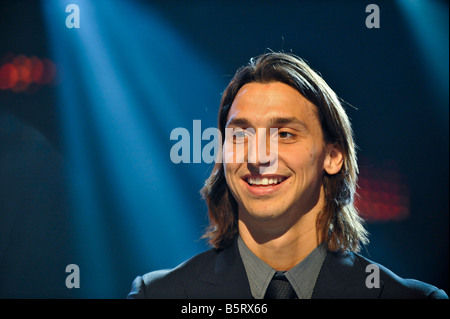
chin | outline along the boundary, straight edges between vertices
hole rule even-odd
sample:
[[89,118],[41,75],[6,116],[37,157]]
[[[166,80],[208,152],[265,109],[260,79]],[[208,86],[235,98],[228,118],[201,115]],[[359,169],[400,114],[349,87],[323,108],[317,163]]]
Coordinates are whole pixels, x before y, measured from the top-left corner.
[[267,205],[263,207],[249,207],[249,208],[245,210],[244,214],[253,219],[257,221],[262,221],[260,222],[269,221],[275,219],[283,214],[281,210],[279,208],[275,210],[274,209],[270,209],[269,205]]

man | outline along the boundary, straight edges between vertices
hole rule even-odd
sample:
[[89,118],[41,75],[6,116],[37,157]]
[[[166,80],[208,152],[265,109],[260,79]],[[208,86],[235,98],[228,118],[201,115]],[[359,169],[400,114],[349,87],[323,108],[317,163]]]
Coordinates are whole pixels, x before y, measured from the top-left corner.
[[[249,65],[238,70],[223,94],[219,111],[219,129],[222,135],[224,161],[217,161],[201,192],[208,205],[211,226],[205,236],[214,248],[190,259],[174,269],[157,271],[135,278],[129,298],[300,298],[448,298],[445,292],[425,283],[409,279],[402,279],[381,265],[374,263],[358,254],[361,244],[367,244],[367,233],[353,203],[358,173],[355,150],[350,122],[337,96],[319,76],[301,59],[291,54],[268,53],[250,61]],[[267,146],[277,145],[269,156],[274,161],[261,160],[267,153]],[[261,129],[268,134],[254,134]]]

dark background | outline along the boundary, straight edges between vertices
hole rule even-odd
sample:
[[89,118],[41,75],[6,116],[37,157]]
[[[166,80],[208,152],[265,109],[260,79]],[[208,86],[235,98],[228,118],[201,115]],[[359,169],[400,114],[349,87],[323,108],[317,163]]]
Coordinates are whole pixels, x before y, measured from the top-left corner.
[[[194,254],[207,249],[206,243],[198,239],[207,223],[206,208],[198,193],[211,168],[211,164],[174,164],[170,162],[170,132],[176,127],[186,127],[191,133],[193,119],[202,119],[202,129],[215,126],[220,94],[237,68],[247,63],[249,58],[271,50],[295,53],[305,59],[347,103],[346,107],[353,124],[363,178],[368,181],[379,180],[402,185],[408,211],[399,217],[382,210],[376,218],[366,211],[371,243],[362,253],[404,277],[419,279],[448,291],[448,176],[448,1],[416,1],[382,1],[74,1],[1,1],[0,9],[0,63],[6,63],[7,54],[52,58],[59,69],[55,83],[30,91],[0,90],[0,298],[125,298],[135,276],[157,269],[173,267]],[[71,2],[80,6],[81,29],[67,29],[64,22],[68,14],[63,10]],[[367,29],[365,7],[374,2],[380,7],[381,28]],[[80,266],[81,288],[67,289],[65,267],[73,263]],[[385,170],[396,176],[379,176]]]

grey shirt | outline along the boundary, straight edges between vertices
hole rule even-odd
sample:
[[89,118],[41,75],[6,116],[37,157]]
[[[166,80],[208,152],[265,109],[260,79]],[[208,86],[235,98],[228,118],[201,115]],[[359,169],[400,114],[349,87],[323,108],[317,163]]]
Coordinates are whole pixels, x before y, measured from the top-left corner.
[[[326,256],[326,250],[323,245],[319,245],[303,260],[288,271],[284,273],[290,283],[295,291],[299,299],[310,299],[319,273]],[[256,299],[263,299],[267,288],[276,270],[272,268],[254,254],[246,245],[240,236],[238,238],[238,247],[248,278],[252,295]]]

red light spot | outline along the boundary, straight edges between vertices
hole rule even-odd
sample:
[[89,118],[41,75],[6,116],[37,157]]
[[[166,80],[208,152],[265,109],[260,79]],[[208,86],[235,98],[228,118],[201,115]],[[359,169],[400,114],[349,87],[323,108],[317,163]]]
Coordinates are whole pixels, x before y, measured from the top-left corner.
[[40,80],[43,74],[43,71],[44,67],[42,61],[37,58],[33,56],[33,57],[30,58],[31,64],[32,62],[32,67],[31,78],[32,82],[38,83]]
[[402,180],[400,174],[395,167],[389,166],[381,168],[374,168],[370,169],[366,168],[362,169],[360,175],[358,183],[359,187],[355,201],[355,205],[361,214],[368,222],[381,221],[387,221],[391,220],[398,221],[406,218],[409,214],[409,191],[407,185]]
[[18,75],[18,79],[14,86],[12,89],[13,91],[18,92],[25,91],[30,83],[31,81],[31,62],[27,57],[23,55],[18,55],[20,56],[15,57],[13,61],[13,65],[14,65],[17,71]]
[[0,59],[0,89],[5,90],[12,90],[13,92],[36,91],[36,89],[43,85],[49,85],[54,83],[57,73],[57,69],[55,65],[51,60],[46,58],[40,59],[35,56],[28,57],[22,54],[18,55],[9,54],[3,55]]
[[9,63],[5,63],[0,69],[0,89],[9,89],[13,88],[18,80],[19,76],[18,77],[18,72],[13,64]]

